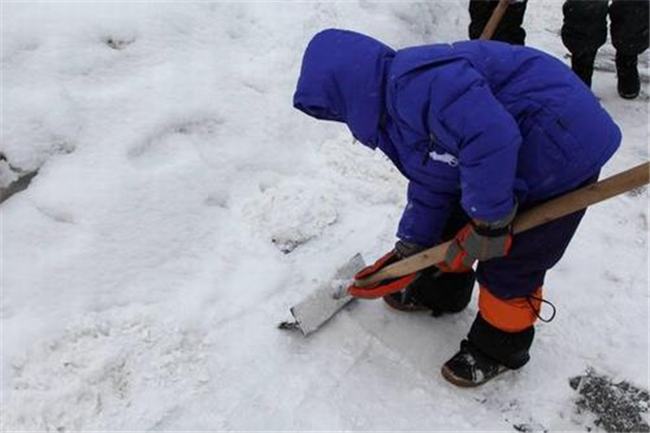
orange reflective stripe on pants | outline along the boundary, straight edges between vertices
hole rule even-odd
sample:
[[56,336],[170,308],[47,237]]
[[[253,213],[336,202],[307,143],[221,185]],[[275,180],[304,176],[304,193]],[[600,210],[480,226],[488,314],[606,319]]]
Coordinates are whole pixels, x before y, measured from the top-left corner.
[[519,332],[533,325],[537,319],[541,307],[542,291],[541,286],[527,297],[520,297],[509,299],[500,299],[495,296],[485,287],[481,285],[479,295],[479,310],[483,318],[490,324],[498,329],[507,332]]

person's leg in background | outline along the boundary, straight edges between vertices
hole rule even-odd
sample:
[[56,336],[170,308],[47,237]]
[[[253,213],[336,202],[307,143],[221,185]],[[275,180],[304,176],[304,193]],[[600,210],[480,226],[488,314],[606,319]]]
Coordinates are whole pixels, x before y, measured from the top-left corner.
[[616,49],[616,63],[618,82],[618,91],[621,97],[628,99],[636,98],[640,90],[640,83],[638,69],[638,56],[649,47],[649,34],[648,27],[650,0],[614,0],[609,10],[611,25],[611,31],[612,43]]
[[[524,45],[526,33],[522,26],[526,7],[528,0],[511,2],[492,39],[518,45]],[[495,8],[499,0],[470,0],[469,7],[470,20],[469,29],[469,35],[470,39],[478,39],[483,31]]]
[[594,63],[597,51],[606,41],[607,35],[607,26],[608,0],[566,0],[563,6],[563,12],[564,18],[561,33],[562,40],[565,46],[572,54],[571,62],[573,70],[587,86],[591,87]]

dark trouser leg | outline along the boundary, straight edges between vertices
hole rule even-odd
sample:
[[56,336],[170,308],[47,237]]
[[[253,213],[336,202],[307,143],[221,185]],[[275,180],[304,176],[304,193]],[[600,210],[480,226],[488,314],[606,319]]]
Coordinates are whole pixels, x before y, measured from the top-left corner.
[[563,43],[572,55],[572,68],[587,86],[591,86],[592,71],[597,49],[605,43],[607,36],[607,24],[608,0],[567,0],[563,6],[564,19],[561,34]]
[[465,309],[470,302],[475,282],[475,275],[472,270],[462,273],[442,273],[432,268],[423,271],[416,280],[401,292],[390,294],[384,297],[386,303],[395,309],[409,312],[427,310],[435,317],[445,314],[457,313]]
[[632,99],[639,95],[640,88],[640,82],[637,63],[638,55],[647,49],[649,44],[648,22],[650,1],[646,0],[615,0],[610,7],[611,30],[612,42],[616,50],[616,62],[618,81],[618,92],[623,98]]
[[[509,5],[492,39],[518,45],[524,45],[526,33],[522,26],[527,2],[525,1]],[[499,0],[470,0],[469,9],[470,16],[469,35],[470,39],[478,39],[482,32]]]
[[611,32],[612,42],[618,53],[629,56],[636,56],[640,54],[649,47],[649,26],[648,22],[649,18],[650,1],[646,0],[614,0],[609,10],[611,25]]

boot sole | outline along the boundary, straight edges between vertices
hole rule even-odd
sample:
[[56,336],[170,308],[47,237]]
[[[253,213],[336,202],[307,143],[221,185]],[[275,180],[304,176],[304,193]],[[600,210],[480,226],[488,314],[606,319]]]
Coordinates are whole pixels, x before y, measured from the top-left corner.
[[445,365],[443,365],[441,369],[441,373],[444,379],[456,386],[464,388],[472,388],[477,387],[499,376],[503,373],[510,369],[505,368],[501,371],[495,375],[485,379],[480,382],[473,382],[462,378],[455,375],[452,370]]
[[617,84],[617,91],[620,97],[627,100],[635,99],[639,96],[640,92],[640,86],[636,89],[633,91],[627,92],[623,91]]
[[619,96],[624,99],[629,100],[636,99],[639,95],[639,93],[631,94],[623,94],[619,92]]

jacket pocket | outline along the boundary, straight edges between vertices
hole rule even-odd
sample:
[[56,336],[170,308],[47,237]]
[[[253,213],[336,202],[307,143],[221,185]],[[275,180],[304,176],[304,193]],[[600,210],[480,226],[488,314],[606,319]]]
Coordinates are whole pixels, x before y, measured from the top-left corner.
[[583,146],[572,132],[568,122],[561,116],[542,108],[521,125],[521,129],[523,142],[521,154],[533,156],[539,168],[545,171],[552,171],[569,167],[574,167],[579,160],[585,156]]
[[575,166],[577,161],[584,156],[583,147],[581,144],[571,132],[567,124],[561,117],[554,117],[549,119],[543,127],[545,133],[559,153],[561,153],[566,161],[566,165],[571,166]]
[[577,149],[575,139],[557,123],[547,121],[542,124],[535,122],[530,122],[522,131],[522,145],[519,153],[518,164],[518,177],[525,180],[531,194],[534,195],[541,191],[552,189],[559,183],[563,182],[572,170],[574,158],[574,153]]

